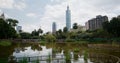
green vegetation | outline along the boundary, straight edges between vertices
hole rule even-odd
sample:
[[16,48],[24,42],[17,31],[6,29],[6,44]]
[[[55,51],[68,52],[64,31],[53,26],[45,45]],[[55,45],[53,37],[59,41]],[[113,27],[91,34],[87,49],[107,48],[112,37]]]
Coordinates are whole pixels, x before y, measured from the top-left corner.
[[56,41],[56,37],[55,36],[51,34],[46,34],[48,35],[45,35],[46,42],[55,42]]
[[[0,19],[0,39],[7,39],[12,38],[16,38],[17,36],[15,29],[14,30],[15,24],[14,27],[9,23],[13,23],[11,22],[7,22],[6,20],[2,19]],[[14,21],[13,20],[13,22],[14,22]]]
[[103,29],[107,31],[108,33],[112,34],[112,37],[120,37],[120,18],[114,17],[115,18],[111,18],[113,19],[104,23],[103,24]]
[[0,58],[0,63],[8,63],[8,59],[2,58]]
[[11,41],[7,40],[3,40],[1,41],[0,42],[0,46],[10,46],[12,44]]
[[25,56],[23,59],[18,62],[20,63],[28,63],[27,58]]
[[67,63],[71,63],[71,57],[69,52],[68,52],[66,53],[65,54],[65,59]]
[[51,57],[49,53],[47,61],[49,63],[51,63]]

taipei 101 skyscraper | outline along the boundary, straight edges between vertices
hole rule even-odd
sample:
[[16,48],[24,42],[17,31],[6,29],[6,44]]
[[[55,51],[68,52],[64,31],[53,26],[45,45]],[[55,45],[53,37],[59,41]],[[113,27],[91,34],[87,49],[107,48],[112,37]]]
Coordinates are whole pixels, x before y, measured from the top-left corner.
[[69,32],[71,28],[71,10],[70,12],[69,6],[67,6],[66,15],[66,26],[68,30]]

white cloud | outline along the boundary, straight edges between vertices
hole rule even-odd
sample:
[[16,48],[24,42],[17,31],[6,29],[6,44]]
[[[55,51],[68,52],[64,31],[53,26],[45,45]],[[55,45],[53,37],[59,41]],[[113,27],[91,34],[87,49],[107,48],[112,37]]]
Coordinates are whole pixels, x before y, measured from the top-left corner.
[[[39,21],[36,21],[36,25],[32,24],[26,25],[27,24],[23,24],[23,27],[25,31],[31,31],[35,28],[37,28],[37,26],[38,25],[40,25],[45,32],[47,31],[51,31],[52,27],[52,22],[56,22],[57,24],[57,29],[59,29],[65,27],[65,11],[68,4],[70,7],[71,13],[71,17],[72,25],[75,21],[76,22],[79,24],[84,25],[85,22],[90,19],[95,17],[97,15],[106,15],[110,17],[108,18],[114,17],[112,16],[116,16],[120,14],[120,0],[51,0],[52,4],[49,4],[45,6],[45,10],[43,16],[42,14],[42,18],[40,14],[40,16],[36,13],[32,13],[32,12],[25,15],[28,17],[32,17],[37,18],[35,19]],[[0,8],[15,9],[21,10],[26,8],[25,0],[0,0]],[[40,7],[39,5],[38,8]],[[28,18],[23,18],[26,19]],[[31,9],[30,11],[32,11]],[[39,20],[38,18],[39,16]]]
[[[53,22],[55,21],[57,24],[57,28],[60,29],[58,28],[63,28],[65,25],[65,21],[66,23],[65,18],[65,12],[67,5],[70,5],[71,14],[71,18],[72,24],[75,22],[79,23],[77,24],[85,25],[85,22],[90,19],[96,17],[96,15],[106,15],[110,17],[110,18],[114,16],[115,16],[119,15],[116,13],[120,12],[120,4],[118,3],[114,3],[116,2],[120,2],[120,0],[113,1],[113,0],[108,1],[108,0],[107,1],[101,0],[96,0],[98,1],[94,0],[89,0],[91,1],[85,0],[65,0],[67,1],[63,1],[62,3],[54,5],[47,5],[45,8],[45,12],[43,16],[41,17],[40,22],[42,26],[45,31],[51,31],[52,23]],[[54,1],[56,0],[52,0],[50,1]],[[112,2],[112,6],[111,4]]]
[[17,2],[19,3],[14,4],[14,7],[20,10],[24,10],[22,9],[26,8],[26,4],[22,2]]
[[37,17],[37,14],[33,13],[29,13],[25,15],[28,17]]
[[51,0],[51,2],[60,2],[60,0]]
[[0,8],[13,8],[14,0],[0,0]]
[[38,26],[37,25],[29,24],[23,24],[22,27],[23,29],[22,30],[26,32],[30,32],[34,30],[34,29],[38,29]]
[[26,5],[24,1],[23,0],[19,1],[11,0],[0,0],[0,8],[11,9],[16,9],[21,10],[27,7],[26,6]]

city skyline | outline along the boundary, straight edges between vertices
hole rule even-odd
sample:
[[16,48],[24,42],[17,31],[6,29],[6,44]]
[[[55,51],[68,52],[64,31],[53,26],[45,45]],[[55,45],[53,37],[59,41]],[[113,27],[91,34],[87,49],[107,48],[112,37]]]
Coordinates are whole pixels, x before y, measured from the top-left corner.
[[46,1],[42,0],[0,0],[0,13],[1,15],[4,11],[6,17],[17,19],[19,22],[18,26],[19,25],[22,26],[23,30],[27,32],[30,32],[34,30],[34,29],[38,29],[41,25],[41,28],[45,31],[43,32],[52,31],[51,29],[52,21],[56,21],[56,22],[58,26],[57,25],[57,30],[62,28],[65,27],[66,22],[65,17],[65,12],[67,5],[69,5],[71,10],[71,25],[76,22],[77,23],[83,25],[85,25],[85,21],[86,22],[90,19],[96,16],[97,15],[107,15],[111,20],[111,16],[112,17],[116,16],[120,14],[120,3],[119,5],[120,0],[105,0],[107,1],[101,0],[96,0],[98,1],[94,0],[89,1],[87,0],[70,0],[72,1],[66,0],[44,0]]

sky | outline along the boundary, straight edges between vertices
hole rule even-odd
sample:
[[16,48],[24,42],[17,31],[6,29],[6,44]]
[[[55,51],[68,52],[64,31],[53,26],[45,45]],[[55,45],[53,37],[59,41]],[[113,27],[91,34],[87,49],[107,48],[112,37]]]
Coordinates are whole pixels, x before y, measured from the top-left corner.
[[59,29],[63,29],[63,27],[65,27],[66,20],[65,19],[66,10],[68,5],[69,5],[71,12],[71,23],[78,23],[80,25],[85,25],[85,21],[86,22],[90,19],[94,18],[98,15],[107,15],[109,18],[110,19],[119,15],[120,15],[120,0],[0,0],[0,14],[4,12],[6,17],[6,18],[10,18],[17,19],[19,22],[18,26],[22,26],[22,30],[26,32],[30,32],[34,30],[35,29],[42,28],[44,32],[47,32],[52,30],[52,23],[55,22],[56,22],[57,26],[57,30]]

